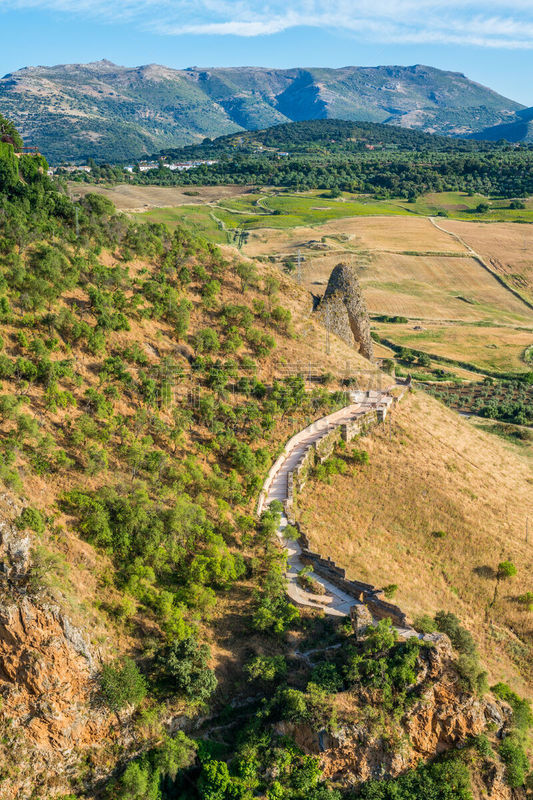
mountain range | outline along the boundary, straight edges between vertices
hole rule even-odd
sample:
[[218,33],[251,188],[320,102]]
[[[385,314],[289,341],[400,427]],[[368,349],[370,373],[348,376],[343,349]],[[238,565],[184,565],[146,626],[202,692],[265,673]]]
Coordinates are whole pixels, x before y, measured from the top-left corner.
[[515,143],[524,142],[533,142],[533,107],[518,111],[513,121],[497,125],[483,130],[483,131],[473,134],[473,138],[494,141],[502,139]]
[[437,133],[468,136],[504,124],[515,124],[524,107],[459,74],[419,65],[407,67],[400,66],[274,69],[251,67],[202,69],[195,67],[179,70],[153,64],[128,69],[105,60],[94,63],[27,67],[0,78],[0,112],[15,122],[28,143],[39,147],[52,163],[91,158],[101,161],[125,161],[166,147],[179,146],[234,132],[263,128],[283,122],[327,118],[383,122]]

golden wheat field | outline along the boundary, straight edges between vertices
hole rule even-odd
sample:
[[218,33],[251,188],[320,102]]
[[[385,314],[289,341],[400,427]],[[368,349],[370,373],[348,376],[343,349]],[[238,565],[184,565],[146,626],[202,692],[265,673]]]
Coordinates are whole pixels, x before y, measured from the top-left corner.
[[469,246],[487,260],[495,271],[510,280],[516,287],[527,291],[533,301],[533,225],[529,224],[503,223],[495,223],[487,224],[449,220],[439,220],[440,226],[459,235]]
[[533,325],[533,314],[522,301],[513,295],[473,258],[426,255],[417,256],[375,251],[359,255],[348,253],[307,254],[302,267],[303,282],[313,294],[322,294],[334,266],[342,260],[356,265],[370,313],[405,316],[409,318],[435,320],[492,321],[499,323]]

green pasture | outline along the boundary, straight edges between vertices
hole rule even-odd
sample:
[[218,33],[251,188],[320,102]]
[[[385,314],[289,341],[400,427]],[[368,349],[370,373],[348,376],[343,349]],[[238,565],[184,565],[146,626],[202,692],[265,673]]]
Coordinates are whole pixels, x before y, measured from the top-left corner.
[[[526,209],[510,209],[510,199],[492,198],[479,194],[470,195],[464,192],[445,192],[441,193],[431,193],[418,197],[414,203],[398,201],[398,205],[418,215],[425,216],[436,216],[442,211],[450,218],[467,221],[502,222],[533,222],[533,198],[523,199]],[[480,212],[476,210],[481,203],[490,206],[487,211]]]
[[[436,216],[442,211],[449,218],[473,221],[533,222],[533,198],[526,200],[526,209],[510,209],[510,200],[490,199],[478,194],[470,195],[460,192],[448,192],[421,196],[413,203],[397,200],[377,200],[368,196],[344,193],[338,198],[329,198],[326,192],[315,191],[303,193],[254,193],[234,199],[225,198],[214,204],[183,206],[172,208],[155,208],[136,216],[141,219],[164,223],[172,227],[182,223],[198,234],[218,243],[226,243],[233,238],[226,231],[238,229],[248,230],[260,228],[286,229],[304,226],[313,226],[333,220],[352,217],[401,215]],[[476,210],[481,203],[487,204],[489,209],[480,213]]]

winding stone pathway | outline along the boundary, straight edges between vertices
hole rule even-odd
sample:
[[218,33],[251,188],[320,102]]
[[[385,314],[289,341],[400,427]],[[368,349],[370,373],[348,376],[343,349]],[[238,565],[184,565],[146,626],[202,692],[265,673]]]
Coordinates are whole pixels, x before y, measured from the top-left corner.
[[[329,431],[340,425],[354,421],[368,412],[379,408],[386,409],[391,406],[393,399],[389,391],[353,392],[350,396],[352,404],[317,421],[303,430],[289,441],[284,453],[276,463],[265,484],[258,508],[259,513],[273,501],[278,499],[284,506],[288,498],[288,477],[290,472],[294,471],[311,446]],[[314,594],[302,588],[297,581],[298,573],[305,567],[301,560],[302,551],[299,542],[285,538],[284,532],[288,522],[287,517],[283,513],[278,533],[280,540],[288,552],[288,567],[286,575],[288,580],[288,596],[297,605],[321,609],[329,616],[349,616],[351,608],[359,603],[354,597],[344,592],[325,578],[317,574],[313,574],[313,579],[324,587],[325,594]]]

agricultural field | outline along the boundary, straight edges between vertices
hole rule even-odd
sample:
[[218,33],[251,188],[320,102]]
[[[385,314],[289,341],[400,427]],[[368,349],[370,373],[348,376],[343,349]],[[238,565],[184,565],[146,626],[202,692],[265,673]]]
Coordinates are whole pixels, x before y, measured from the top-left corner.
[[[357,266],[369,311],[374,316],[401,316],[408,320],[404,326],[373,322],[376,333],[397,345],[464,362],[492,372],[527,370],[524,354],[533,341],[533,312],[528,303],[533,294],[533,261],[528,257],[533,247],[533,225],[515,223],[531,210],[531,201],[526,202],[527,209],[502,208],[510,202],[489,201],[481,195],[453,192],[426,195],[412,203],[404,201],[383,201],[344,192],[335,197],[324,191],[295,192],[234,186],[179,188],[131,186],[118,186],[111,190],[75,184],[79,191],[100,190],[135,218],[163,223],[173,228],[181,224],[211,241],[239,248],[245,256],[272,261],[278,268],[293,274],[315,297],[323,294],[332,269],[342,260]],[[501,212],[516,222],[485,222]],[[473,377],[455,366],[452,374],[467,379]],[[377,357],[390,357],[391,352],[377,346]],[[301,269],[295,270],[299,252]],[[478,210],[484,203],[490,208],[484,211]],[[433,222],[427,215],[439,215]]]
[[521,201],[525,208],[512,208],[510,199],[489,198],[480,194],[468,194],[464,192],[442,192],[440,193],[429,193],[418,197],[414,203],[398,203],[403,207],[423,216],[435,216],[441,214],[455,219],[468,220],[472,219],[489,222],[504,221],[514,221],[533,222],[533,197]]
[[102,194],[112,201],[119,211],[130,211],[164,207],[168,208],[184,205],[202,205],[228,198],[232,198],[243,194],[248,190],[244,186],[218,186],[176,187],[144,186],[129,184],[119,184],[110,186],[87,184],[70,181],[68,185],[69,192],[74,200],[92,193]]
[[503,372],[510,371],[521,372],[530,370],[531,366],[526,357],[528,349],[533,343],[533,326],[529,329],[508,327],[451,322],[437,323],[423,323],[414,321],[398,324],[373,320],[372,328],[380,337],[406,348],[461,361],[467,361],[480,369],[485,369],[491,372]]
[[493,381],[489,379],[481,383],[466,385],[450,385],[435,387],[429,386],[426,390],[433,396],[442,401],[451,408],[462,413],[473,414],[490,419],[494,419],[518,425],[529,426],[533,425],[533,387],[516,381]]
[[444,231],[440,231],[426,218],[412,216],[399,218],[382,216],[356,217],[330,221],[318,226],[305,226],[282,231],[266,228],[251,231],[244,249],[245,253],[253,257],[281,254],[295,256],[300,248],[305,255],[307,250],[314,259],[320,250],[342,253],[349,252],[359,255],[367,251],[389,251],[401,253],[424,252],[463,255],[468,253],[466,246],[455,240]]
[[401,315],[410,318],[432,320],[490,321],[511,324],[525,324],[533,318],[527,307],[498,282],[472,258],[464,257],[423,254],[406,255],[377,250],[361,257],[347,254],[324,257],[320,255],[309,258],[304,269],[304,281],[311,290],[318,285],[326,285],[333,266],[341,260],[349,260],[359,266],[359,277],[364,290],[369,312],[378,314]]
[[508,284],[525,295],[533,302],[533,226],[508,223],[480,224],[447,219],[439,221],[439,225],[459,237],[485,260],[497,274],[501,276]]
[[159,209],[181,209],[177,214],[186,223],[190,207],[206,204],[215,207],[217,214],[228,228],[242,228],[249,231],[264,227],[275,229],[320,225],[331,220],[373,216],[402,216],[419,217],[437,216],[459,220],[490,222],[533,222],[533,199],[524,200],[525,208],[512,209],[508,200],[496,200],[480,195],[452,192],[422,195],[413,202],[377,199],[372,196],[343,192],[333,197],[331,192],[316,190],[299,192],[234,185],[217,186],[167,187],[124,184],[109,186],[69,182],[69,189],[75,198],[91,192],[102,193],[114,202],[117,209],[132,212],[145,212],[155,221],[159,221]]

